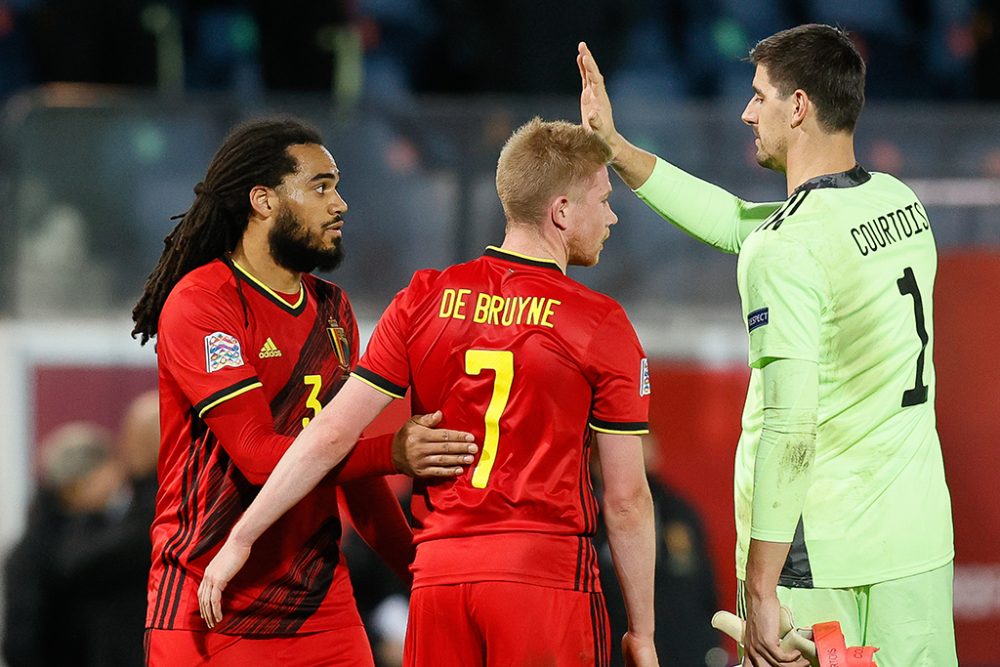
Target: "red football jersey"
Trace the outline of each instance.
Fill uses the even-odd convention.
[[[445,270],[419,271],[385,311],[353,375],[390,395],[402,397],[409,386],[414,413],[443,410],[443,427],[473,432],[482,450],[465,475],[453,480],[415,484],[412,506],[418,554],[413,567],[414,586],[489,580],[517,581],[587,591],[599,590],[596,556],[590,540],[596,527],[598,509],[592,490],[588,464],[592,430],[628,434],[648,433],[648,373],[645,354],[621,305],[565,276],[554,261],[533,259],[490,246],[483,257]]]
[[[160,487],[152,530],[153,558],[148,591],[147,627],[163,629],[205,630],[198,612],[197,587],[205,569],[236,521],[257,494],[263,477],[282,452],[235,452],[224,449],[204,421],[213,408],[247,391],[263,391],[270,408],[276,432],[293,438],[341,387],[357,356],[358,329],[346,294],[338,286],[311,275],[303,275],[299,294],[282,298],[230,260],[216,260],[189,273],[174,287],[161,313],[157,339],[161,418],[161,446],[158,468]],[[225,618],[217,631],[234,634],[281,634],[332,629],[361,624],[339,547],[341,524],[337,508],[337,488],[322,483],[260,537],[247,564],[226,588]]]

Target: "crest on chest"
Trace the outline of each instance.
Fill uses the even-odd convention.
[[[349,369],[350,357],[350,344],[345,329],[338,324],[337,320],[331,317],[328,320],[327,332],[336,355],[341,369],[345,371]]]

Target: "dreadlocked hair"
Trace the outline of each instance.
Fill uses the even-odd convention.
[[[131,336],[140,336],[141,345],[157,334],[159,316],[169,293],[187,273],[233,250],[247,228],[251,211],[249,193],[254,186],[277,187],[286,175],[296,170],[297,162],[286,150],[294,144],[322,144],[322,139],[315,129],[291,118],[269,118],[245,123],[233,129],[211,161],[204,180],[194,187],[195,198],[190,208],[179,217],[180,221],[165,239],[163,254],[145,282],[144,292],[133,310],[132,316],[135,326]]]

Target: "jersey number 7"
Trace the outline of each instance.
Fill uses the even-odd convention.
[[[472,486],[478,488],[485,488],[494,464],[500,436],[499,422],[509,400],[514,372],[512,351],[504,350],[466,350],[465,359],[465,372],[470,375],[477,376],[484,370],[494,370],[493,392],[485,414],[485,431],[481,456],[472,474]]]

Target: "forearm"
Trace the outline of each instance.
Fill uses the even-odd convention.
[[[751,527],[751,539],[790,543],[800,518],[811,481],[811,471],[815,457],[818,391],[818,368],[816,363],[789,359],[778,359],[766,365],[762,370],[765,389],[762,431],[755,458]]]
[[[287,450],[246,512],[233,528],[230,539],[240,546],[250,546],[271,525],[319,483],[328,472],[344,459],[357,440],[361,432],[388,402],[388,398],[356,380],[349,379],[337,395],[306,427]]]
[[[753,203],[744,201],[720,187],[697,178],[661,159],[648,154],[654,160],[645,179],[633,188],[637,196],[662,217],[700,241],[730,253],[738,252],[744,239],[772,213],[780,206],[780,202]],[[639,158],[632,158],[633,163],[639,163]]]
[[[394,434],[387,434],[360,439],[350,451],[344,460],[331,471],[324,483],[337,484],[343,484],[354,481],[394,474],[398,472],[393,462],[392,449]]]
[[[286,452],[272,472],[256,497],[233,529],[230,538],[239,545],[250,546],[287,511],[319,484],[331,469],[344,458],[357,435],[352,438],[348,434],[323,433],[318,417],[307,427]]]
[[[603,510],[604,518],[615,569],[627,611],[630,632],[637,637],[649,638],[654,634],[654,608],[653,603],[655,556],[655,527],[652,501],[647,487],[644,492],[626,500],[605,499]]]
[[[630,189],[637,190],[647,181],[654,170],[657,160],[655,155],[637,147],[626,139],[619,133],[615,133],[609,142],[612,151],[613,157],[611,166]]]
[[[773,542],[751,539],[748,556],[746,576],[746,594],[750,601],[758,601],[775,595],[780,575],[785,563],[790,547],[790,543],[784,542]]]

